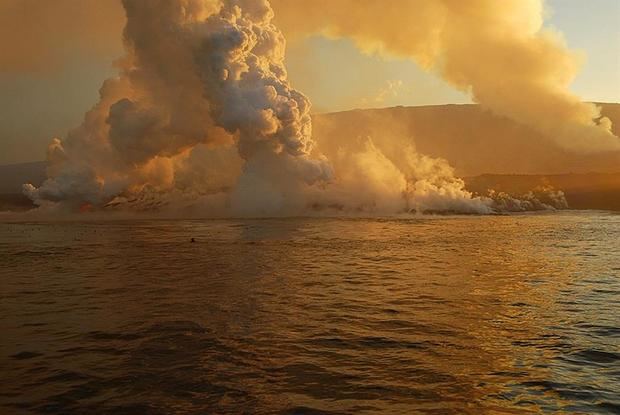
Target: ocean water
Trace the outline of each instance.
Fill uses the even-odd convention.
[[[533,413],[620,414],[620,214],[569,211],[564,213],[492,216],[361,219],[167,220],[90,222],[0,223],[0,414],[112,414],[522,414]]]

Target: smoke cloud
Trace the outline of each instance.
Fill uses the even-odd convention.
[[[29,186],[25,189],[34,200],[82,204],[86,202],[98,207],[123,192],[139,192],[146,186],[163,190],[174,186],[174,170],[179,158],[188,158],[184,154],[200,144],[216,147],[236,143],[240,157],[247,162],[239,183],[269,181],[275,171],[295,182],[306,184],[329,179],[331,172],[324,158],[311,159],[308,155],[312,149],[310,104],[306,97],[289,86],[283,64],[285,44],[283,36],[271,23],[273,12],[266,1],[229,1],[223,2],[192,0],[125,0],[123,4],[127,15],[124,37],[127,53],[122,61],[119,77],[107,80],[100,91],[101,100],[86,116],[82,125],[70,133],[64,141],[54,139],[48,151],[49,178],[39,190]],[[264,164],[253,160],[268,160]]]
[[[119,75],[102,83],[99,102],[86,114],[83,123],[62,140],[54,139],[48,150],[48,180],[39,188],[25,184],[25,193],[44,208],[79,210],[180,210],[207,215],[235,215],[250,216],[340,213],[389,214],[403,212],[441,212],[492,213],[509,205],[507,198],[473,197],[446,161],[417,154],[411,139],[389,124],[378,137],[359,137],[342,132],[329,137],[313,138],[309,99],[289,85],[284,60],[286,43],[281,31],[272,23],[274,13],[268,0],[123,0],[127,21],[124,31],[125,56],[118,62]],[[301,32],[319,30],[356,39],[364,47],[409,54],[428,67],[439,67],[446,77],[461,87],[471,87],[473,94],[496,111],[559,133],[563,142],[586,148],[586,132],[594,146],[614,139],[603,122],[598,127],[592,120],[596,111],[558,89],[564,63],[573,62],[556,49],[557,42],[541,35],[523,13],[501,18],[494,15],[488,2],[479,1],[481,10],[446,1],[442,2],[407,2],[420,5],[411,19],[435,19],[411,30],[412,22],[402,26],[402,33],[368,25],[364,31],[357,29],[380,3],[369,2],[366,9],[345,1],[311,3],[308,19],[301,19]],[[523,68],[503,75],[507,85],[497,85],[501,76],[481,74],[485,65],[489,71],[507,70],[501,59],[491,57],[504,46],[526,52],[533,44],[557,52],[560,69],[544,64],[544,70],[521,61]],[[511,88],[519,88],[545,102],[533,104],[517,99]],[[479,43],[470,43],[456,35],[470,24]],[[275,2],[286,23],[291,16],[284,2]],[[384,5],[388,17],[396,18],[403,10]],[[318,14],[318,5],[333,10],[324,22]],[[352,19],[347,22],[339,7],[351,6]],[[529,24],[525,34],[513,35],[509,29]],[[562,120],[541,114],[549,109]],[[522,73],[527,70],[534,80],[526,80]],[[509,2],[519,12],[521,2]],[[527,3],[536,13],[536,1]],[[488,28],[473,27],[476,20]],[[594,111],[584,116],[584,108]],[[552,88],[540,81],[549,80]]]
[[[610,120],[600,116],[600,109],[592,104],[584,103],[567,89],[579,70],[580,56],[568,50],[560,34],[543,28],[544,4],[542,0],[470,0],[396,0],[385,2],[370,0],[316,0],[305,3],[303,9],[295,2],[284,0],[273,0],[278,25],[290,36],[303,36],[320,32],[328,36],[352,38],[363,51],[410,58],[427,70],[435,72],[456,88],[471,94],[473,99],[495,113],[532,127],[569,150],[585,153],[620,149],[620,140],[612,134]]]

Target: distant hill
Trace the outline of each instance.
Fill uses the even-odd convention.
[[[21,193],[22,185],[25,183],[31,183],[37,185],[42,183],[46,177],[46,162],[31,162],[29,163],[25,163],[0,166],[0,193],[4,194],[9,193]]]
[[[404,136],[415,145],[420,153],[448,160],[459,176],[473,176],[486,173],[503,174],[550,174],[604,172],[620,172],[620,152],[586,155],[569,152],[529,128],[502,117],[497,116],[477,105],[438,105],[440,106],[398,107],[381,109],[355,110],[314,116],[313,132],[318,140],[338,141],[339,137],[378,136]],[[602,114],[612,119],[615,134],[620,136],[620,104],[599,104],[602,108]]]
[[[32,162],[0,166],[0,211],[7,210],[22,210],[32,208],[33,204],[27,197],[22,194],[22,185],[25,183],[31,183],[35,185],[40,185],[46,178],[46,162]]]

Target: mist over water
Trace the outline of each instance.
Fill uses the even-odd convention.
[[[2,413],[288,413],[418,413],[425,414],[618,413],[620,364],[618,312],[620,304],[620,215],[593,212],[565,212],[554,214],[396,219],[295,219],[0,223],[0,260],[2,275],[0,365],[3,377],[0,404]]]

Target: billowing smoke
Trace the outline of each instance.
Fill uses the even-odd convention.
[[[120,63],[121,71],[118,78],[107,80],[101,90],[101,100],[86,116],[82,125],[70,133],[64,141],[54,140],[48,152],[49,178],[40,189],[26,188],[35,201],[59,201],[70,203],[99,205],[124,192],[140,192],[145,186],[167,189],[174,185],[176,159],[199,144],[218,146],[236,144],[241,158],[246,161],[238,186],[267,187],[274,192],[280,191],[270,175],[287,176],[287,186],[309,185],[331,177],[329,166],[323,158],[312,159],[308,156],[313,147],[311,132],[310,103],[306,97],[289,86],[283,64],[285,44],[283,36],[271,23],[273,12],[266,1],[227,0],[223,2],[204,0],[123,0],[128,20],[124,33],[127,55]],[[268,199],[269,194],[253,202]]]
[[[24,191],[42,207],[77,209],[179,210],[204,215],[281,215],[350,212],[385,214],[404,212],[446,212],[491,213],[502,207],[490,197],[473,197],[446,161],[420,155],[412,145],[412,139],[387,130],[379,137],[350,136],[345,133],[313,140],[309,99],[289,85],[284,65],[285,37],[272,23],[274,14],[267,0],[122,0],[128,20],[124,32],[126,55],[118,62],[119,76],[105,81],[100,91],[100,101],[86,114],[82,125],[70,132],[64,140],[54,139],[48,150],[48,179],[39,189],[27,184]],[[446,72],[455,64],[437,43],[440,37],[431,24],[426,42],[414,41],[415,48],[432,48],[412,55],[428,56],[427,66],[442,64]],[[545,128],[558,129],[564,141],[567,128],[583,127],[582,132],[605,134],[606,129],[594,125],[590,119],[550,120]],[[500,112],[503,104],[511,114],[533,122],[528,116],[544,109],[539,105],[533,112],[497,91],[498,103],[488,104]],[[351,29],[331,27],[334,33],[353,36],[361,42],[370,40]],[[452,19],[476,13],[455,3]],[[311,2],[308,29],[320,29],[314,10]],[[521,75],[505,75],[508,83],[521,80]],[[429,11],[436,2],[424,3]],[[489,17],[480,11],[482,23]],[[327,19],[338,19],[336,12]]]
[[[600,108],[582,101],[567,90],[579,69],[580,57],[568,50],[560,34],[543,28],[544,0],[393,0],[387,1],[365,0],[316,0],[305,2],[303,7],[293,0],[271,0],[277,13],[276,21],[288,36],[322,33],[329,36],[352,38],[363,51],[410,58],[428,70],[438,74],[455,87],[470,94],[473,99],[497,114],[530,126],[567,149],[580,152],[595,152],[620,149],[620,140],[612,134],[610,120],[600,116]]]

